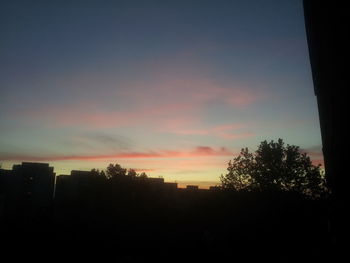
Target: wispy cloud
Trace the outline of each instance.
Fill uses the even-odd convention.
[[[244,131],[246,125],[237,123],[238,124],[231,124],[219,125],[207,128],[199,128],[192,124],[175,120],[174,122],[170,121],[166,127],[162,127],[161,131],[181,135],[189,135],[210,136],[214,136],[226,139],[239,139],[251,137],[255,136],[255,133],[248,131]]]
[[[69,127],[84,126],[99,128],[126,127],[141,126],[145,127],[161,123],[167,123],[169,119],[183,119],[182,114],[187,113],[187,121],[189,118],[193,111],[193,105],[189,105],[181,103],[172,103],[168,104],[150,105],[142,107],[117,110],[113,109],[111,110],[103,109],[97,109],[86,107],[82,107],[78,105],[64,107],[53,107],[42,109],[29,109],[15,112],[16,116],[24,118],[28,122],[40,122],[44,125],[48,125],[52,127]]]
[[[199,146],[194,149],[185,151],[171,150],[163,150],[140,152],[122,152],[114,154],[100,155],[55,155],[37,156],[33,155],[9,154],[4,153],[0,154],[0,160],[13,161],[52,161],[75,160],[100,160],[107,159],[105,160],[116,159],[128,159],[161,158],[186,158],[206,156],[232,156],[234,153],[226,148],[224,147],[217,149],[207,146]]]
[[[84,150],[95,150],[106,151],[110,152],[112,150],[117,151],[130,149],[133,143],[131,139],[127,137],[121,135],[115,134],[111,135],[106,133],[96,131],[96,132],[83,133],[79,133],[75,135],[69,135],[65,137],[61,143],[67,147],[74,146],[75,149]]]
[[[56,102],[49,105],[45,104],[39,104],[34,107],[28,107],[13,113],[16,117],[28,122],[39,122],[43,125],[58,127],[90,126],[102,128],[144,126],[166,126],[169,120],[177,120],[185,118],[200,119],[209,105],[238,108],[250,106],[268,96],[257,89],[233,83],[220,83],[213,79],[200,76],[174,75],[160,76],[158,80],[157,73],[152,80],[133,81],[116,84],[121,85],[113,89],[100,88],[105,91],[98,95],[98,99],[92,99],[89,94],[65,105]]]

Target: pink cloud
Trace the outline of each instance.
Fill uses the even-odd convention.
[[[71,105],[61,105],[43,106],[38,109],[29,109],[15,113],[18,117],[22,117],[29,122],[39,122],[43,125],[58,127],[63,126],[88,126],[105,128],[106,127],[129,127],[138,126],[163,127],[167,129],[177,129],[177,133],[188,134],[199,134],[206,135],[213,132],[197,128],[182,129],[190,126],[189,120],[193,124],[199,123],[209,103],[226,107],[242,107],[252,105],[257,101],[265,97],[262,93],[240,84],[230,83],[221,84],[212,79],[195,75],[177,74],[173,72],[169,74],[155,73],[153,80],[132,81],[121,83],[116,82],[120,87],[98,94],[98,99],[90,94],[86,94],[85,98],[80,98]],[[77,82],[76,85],[88,85],[90,81]],[[96,95],[96,90],[91,88],[86,90]],[[113,83],[103,84],[109,86]],[[216,133],[220,136],[218,129]],[[223,137],[227,137],[224,133]]]
[[[71,126],[82,125],[102,128],[111,127],[119,127],[143,125],[143,126],[154,125],[157,123],[164,123],[167,127],[170,124],[174,126],[179,124],[180,122],[185,123],[195,120],[189,115],[193,106],[181,103],[173,103],[166,105],[155,105],[142,108],[130,109],[129,111],[123,110],[92,110],[88,108],[81,108],[79,105],[75,107],[54,107],[45,109],[21,111],[16,113],[16,115],[24,117],[28,121],[42,121],[50,123],[53,127],[60,126]],[[185,112],[189,113],[184,118],[180,115]]]
[[[216,150],[211,147],[205,146],[197,146],[195,150],[191,152],[195,155],[204,156],[231,156],[233,153],[226,148],[224,147],[219,148],[221,149]]]
[[[105,160],[116,159],[134,159],[157,158],[186,158],[206,156],[232,156],[234,153],[223,147],[216,149],[206,146],[198,146],[193,150],[187,151],[165,150],[142,152],[123,152],[114,154],[102,155],[58,155],[36,156],[27,155],[5,154],[0,155],[0,160],[13,161],[24,161],[28,160],[33,161],[53,161],[76,160],[100,160],[107,159]]]
[[[213,126],[208,125],[211,121],[206,115],[209,106],[228,107],[244,107],[252,105],[263,97],[262,94],[239,84],[220,84],[211,79],[200,76],[177,75],[172,73],[158,78],[157,73],[152,81],[132,81],[119,84],[123,86],[108,93],[99,95],[98,99],[91,98],[87,95],[83,98],[70,105],[55,105],[34,109],[27,109],[21,112],[17,112],[15,118],[33,125],[39,125],[43,127],[56,128],[67,127],[72,128],[76,127],[94,129],[125,128],[142,129],[147,132],[152,131],[156,134],[163,133],[186,136],[190,135],[207,136],[212,136],[228,140],[236,140],[251,137],[255,134],[246,130],[242,124],[228,124]],[[129,130],[134,134],[134,130]]]

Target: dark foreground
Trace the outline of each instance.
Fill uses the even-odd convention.
[[[70,259],[81,260],[128,262],[143,262],[151,260],[159,260],[163,262],[189,260],[196,262],[204,260],[219,262],[230,261],[259,261],[266,260],[276,262],[334,262],[334,254],[328,229],[328,215],[326,201],[306,200],[298,195],[282,193],[237,193],[233,192],[178,189],[171,192],[163,192],[146,189],[131,191],[122,186],[118,189],[114,186],[112,192],[106,189],[102,191],[87,189],[74,197],[62,196],[57,195],[52,206],[44,208],[32,207],[24,205],[8,210],[2,220],[1,235],[3,256],[8,253],[13,261],[16,257],[46,261],[54,259],[66,260]]]

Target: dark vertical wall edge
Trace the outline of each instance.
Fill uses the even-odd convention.
[[[347,212],[348,208],[347,195],[349,184],[349,175],[348,160],[349,142],[347,128],[348,117],[347,110],[349,101],[346,95],[348,84],[346,80],[347,76],[347,72],[349,41],[349,29],[347,25],[349,21],[348,6],[344,1],[331,1],[303,0],[305,21],[314,86],[318,104],[325,165],[327,182],[332,192],[330,202],[330,223],[333,241],[336,249],[342,245],[347,235]]]

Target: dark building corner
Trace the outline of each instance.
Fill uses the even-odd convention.
[[[346,238],[348,231],[347,211],[348,207],[349,167],[347,166],[348,160],[349,143],[347,131],[348,108],[349,100],[346,94],[349,80],[347,75],[349,52],[349,29],[348,25],[349,19],[348,4],[344,1],[329,1],[303,0],[304,8],[305,21],[311,66],[315,92],[317,98],[326,174],[327,183],[332,192],[329,207],[331,232],[332,232],[333,243],[337,245],[342,243]]]

